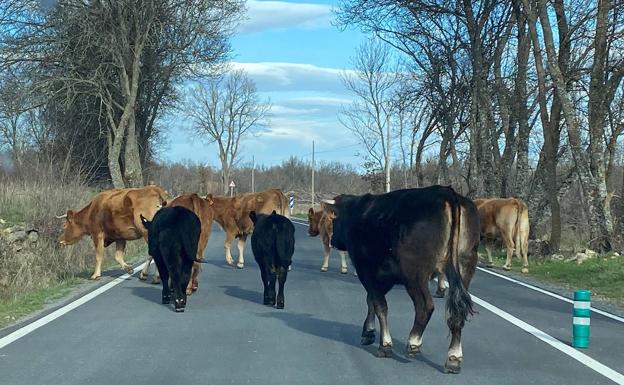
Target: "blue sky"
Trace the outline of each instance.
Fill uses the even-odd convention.
[[[339,74],[350,67],[350,59],[354,54],[355,48],[367,38],[358,31],[352,30],[341,31],[331,24],[333,16],[331,10],[338,2],[333,0],[321,1],[271,1],[247,0],[247,20],[241,25],[232,40],[232,67],[243,68],[255,82],[261,97],[270,99],[272,108],[268,130],[260,135],[247,139],[243,144],[242,163],[250,162],[253,154],[257,164],[270,165],[278,164],[292,156],[310,159],[313,139],[318,153],[316,159],[322,161],[339,161],[358,165],[362,162],[356,155],[359,149],[356,140],[339,122],[337,116],[342,104],[350,103],[352,97],[344,88],[339,78]],[[171,129],[169,137],[169,148],[162,153],[162,158],[174,161],[189,160],[219,166],[218,159],[214,146],[204,144],[181,127],[189,123],[182,118]]]

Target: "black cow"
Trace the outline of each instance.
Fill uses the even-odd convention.
[[[268,215],[264,214],[256,214],[254,210],[250,212],[249,216],[254,224],[254,229],[251,239],[252,250],[256,261],[260,268],[264,290],[263,303],[266,305],[275,305],[279,309],[284,309],[284,287],[287,277],[288,270],[291,264],[294,251],[294,226],[288,218],[278,214],[273,210],[272,214]],[[277,294],[277,302],[275,290],[276,276],[279,281],[279,290]]]
[[[477,266],[477,249],[479,242],[479,219],[477,210],[472,201],[454,192],[450,187],[433,186],[429,188],[400,190],[380,195],[339,195],[334,200],[325,202],[324,210],[334,216],[332,244],[335,248],[348,252],[360,280],[367,292],[368,313],[363,326],[361,343],[365,345],[372,344],[375,339],[375,314],[380,323],[380,345],[377,354],[382,357],[392,356],[392,341],[387,322],[387,306],[385,295],[396,284],[404,284],[414,304],[415,319],[407,344],[407,354],[412,357],[421,351],[423,333],[435,307],[427,284],[434,271],[445,271],[450,284],[447,305],[449,315],[447,321],[452,337],[445,366],[448,372],[459,373],[462,359],[461,330],[469,314],[473,314],[472,302],[467,290]]]
[[[148,251],[155,261],[163,285],[162,294],[162,304],[169,304],[171,299],[169,281],[170,277],[173,291],[176,312],[183,312],[186,305],[186,289],[194,262],[203,262],[195,259],[201,230],[201,222],[195,213],[179,205],[178,207],[166,207],[159,210],[150,222],[141,215],[142,224],[148,229]]]

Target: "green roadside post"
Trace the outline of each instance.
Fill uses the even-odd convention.
[[[590,298],[590,290],[576,290],[574,294],[573,327],[572,346],[576,348],[589,348],[590,326],[590,309],[591,305]]]

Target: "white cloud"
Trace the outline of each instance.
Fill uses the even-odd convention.
[[[335,68],[322,67],[310,64],[279,62],[261,62],[251,63],[231,62],[232,68],[245,70],[250,77],[255,81],[259,91],[263,92],[282,91],[314,91],[325,92],[344,93],[345,89],[340,79],[340,75],[345,71]]]
[[[239,28],[239,33],[252,33],[275,29],[283,29],[296,27],[306,29],[312,29],[330,27],[331,13],[331,6],[326,4],[297,3],[293,3],[282,1],[269,1],[247,0],[247,20],[243,22]]]

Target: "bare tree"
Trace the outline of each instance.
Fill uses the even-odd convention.
[[[356,96],[356,100],[349,106],[342,110],[339,119],[344,126],[356,135],[365,149],[367,157],[382,170],[385,177],[385,191],[390,191],[390,175],[392,151],[392,143],[395,139],[393,100],[396,92],[397,82],[397,75],[391,68],[391,56],[388,49],[381,42],[371,41],[359,46],[354,61],[355,70],[343,73],[342,80],[346,88]]]
[[[232,168],[239,159],[241,144],[243,140],[265,126],[271,106],[268,100],[264,101],[260,99],[253,81],[241,70],[235,70],[228,75],[195,87],[192,91],[188,99],[186,111],[189,111],[192,119],[194,132],[208,141],[217,145],[221,164],[221,185],[223,193],[227,193]]]

